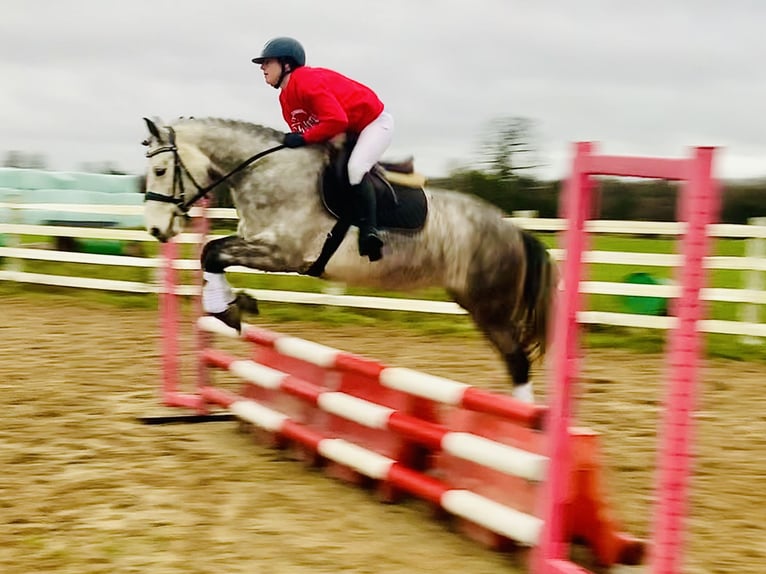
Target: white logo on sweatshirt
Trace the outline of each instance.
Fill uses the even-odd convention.
[[[314,115],[303,109],[299,108],[291,111],[290,116],[290,125],[291,131],[296,132],[303,133],[313,126],[318,124],[320,120]]]

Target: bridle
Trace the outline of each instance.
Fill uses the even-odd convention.
[[[282,144],[272,147],[255,154],[241,163],[221,178],[204,187],[199,185],[184,164],[181,158],[175,142],[175,132],[172,127],[168,127],[169,135],[169,144],[147,151],[145,157],[150,158],[162,153],[170,152],[174,153],[173,195],[166,195],[146,190],[144,200],[175,204],[181,215],[186,215],[193,205],[219,185],[261,158],[286,147]],[[192,198],[185,200],[185,194],[183,174],[187,176],[197,190]]]

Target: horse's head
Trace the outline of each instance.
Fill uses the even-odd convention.
[[[149,163],[146,180],[144,218],[146,230],[161,242],[165,242],[182,231],[188,218],[187,213],[193,203],[200,198],[198,194],[209,182],[216,171],[209,158],[193,143],[182,141],[182,136],[171,126],[160,127],[152,120],[144,118],[150,135],[143,143],[148,147],[146,154]]]

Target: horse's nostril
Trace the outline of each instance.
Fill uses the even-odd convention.
[[[167,237],[156,227],[152,227],[149,231],[149,233],[159,241],[164,244],[167,240]]]

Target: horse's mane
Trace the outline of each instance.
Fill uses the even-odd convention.
[[[228,119],[211,117],[200,118],[188,117],[181,117],[172,124],[177,125],[187,123],[202,124],[206,126],[217,127],[223,127],[237,131],[260,136],[265,136],[274,139],[281,140],[284,132],[268,127],[241,120]]]

